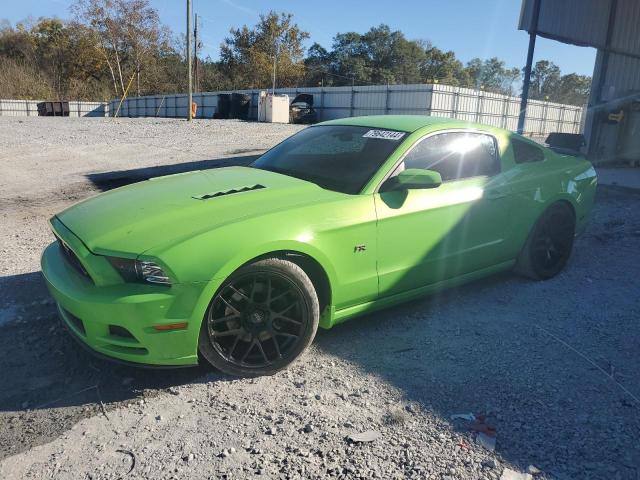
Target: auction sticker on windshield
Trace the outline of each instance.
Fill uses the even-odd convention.
[[[401,132],[388,130],[368,130],[363,136],[364,138],[368,138],[383,139],[388,140],[397,141],[404,137],[405,132]]]

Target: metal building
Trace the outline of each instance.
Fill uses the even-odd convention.
[[[534,48],[536,35],[574,45],[593,47],[597,50],[585,129],[588,152],[592,160],[599,163],[623,161],[638,164],[640,160],[640,0],[523,0],[519,28],[530,33],[530,58]]]

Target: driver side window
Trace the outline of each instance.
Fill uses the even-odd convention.
[[[437,171],[441,176],[443,181],[448,181],[479,176],[491,176],[500,172],[500,163],[495,139],[491,135],[468,132],[452,132],[439,134],[420,140],[406,156],[401,164],[395,171],[394,175],[406,169],[416,168]]]

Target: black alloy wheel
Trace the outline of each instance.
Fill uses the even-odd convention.
[[[303,270],[296,264],[279,258],[271,258],[242,267],[223,284],[209,305],[201,333],[200,350],[204,357],[216,367],[226,373],[243,376],[270,375],[285,367],[298,357],[312,341],[317,329],[319,318],[318,299],[312,283]]]
[[[529,277],[542,280],[551,278],[558,274],[565,266],[572,252],[575,233],[575,217],[573,211],[569,205],[563,202],[559,202],[550,206],[541,216],[534,227],[520,256],[518,270]]]

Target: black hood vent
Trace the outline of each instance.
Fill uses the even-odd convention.
[[[199,200],[205,200],[218,197],[239,193],[251,191],[266,188],[266,187],[260,184],[256,184],[254,185],[235,188],[224,191],[220,191],[212,193],[208,193],[194,196],[192,198]]]

